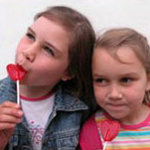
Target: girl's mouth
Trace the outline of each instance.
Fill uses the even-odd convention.
[[[124,106],[125,108],[125,105],[123,104],[107,104],[107,108],[109,109],[116,110],[122,110]]]
[[[17,64],[18,69],[22,72],[28,73],[27,72],[21,65]]]

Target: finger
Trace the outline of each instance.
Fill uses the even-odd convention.
[[[0,123],[0,131],[7,129],[14,129],[16,125],[17,124],[9,123]]]
[[[3,102],[0,106],[0,109],[2,107],[6,107],[17,108],[17,109],[21,108],[21,104],[20,106],[19,104],[8,101]]]
[[[0,110],[0,119],[2,115],[8,115],[20,118],[23,116],[23,111],[19,109],[7,107],[1,107]]]
[[[21,122],[21,118],[16,117],[8,115],[1,115],[0,118],[0,123],[12,123],[16,124]]]

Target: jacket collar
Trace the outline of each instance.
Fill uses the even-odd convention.
[[[65,90],[61,90],[63,89],[61,86],[57,88],[59,89],[56,91],[55,100],[54,106],[56,110],[61,111],[73,111],[86,110],[88,109],[87,105],[79,99],[72,95],[67,93]]]
[[[58,110],[59,111],[75,111],[84,110],[88,110],[88,108],[86,104],[77,98],[70,94],[69,94],[64,90],[63,89],[61,85],[57,88],[55,96],[54,109]],[[5,78],[5,79],[1,81],[0,87],[0,91],[1,95],[0,93],[1,97],[0,95],[1,100],[9,100],[13,102],[16,102],[17,97],[16,92],[16,86],[15,82],[14,82],[9,78]]]

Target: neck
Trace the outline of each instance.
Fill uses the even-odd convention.
[[[20,85],[20,95],[27,97],[34,98],[36,98],[44,96],[48,94],[52,89],[52,87],[48,86],[38,86],[40,87],[34,86],[28,86]]]

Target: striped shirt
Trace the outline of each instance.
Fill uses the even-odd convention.
[[[104,113],[99,111],[95,114],[95,120],[98,126],[98,132],[99,130],[100,139],[102,140],[103,146],[104,144],[106,145],[105,150],[150,150],[150,113],[149,116],[144,121],[139,124],[135,125],[121,125],[121,127],[119,133],[112,141],[104,142],[101,136],[101,133],[99,125],[101,121],[108,119]]]

